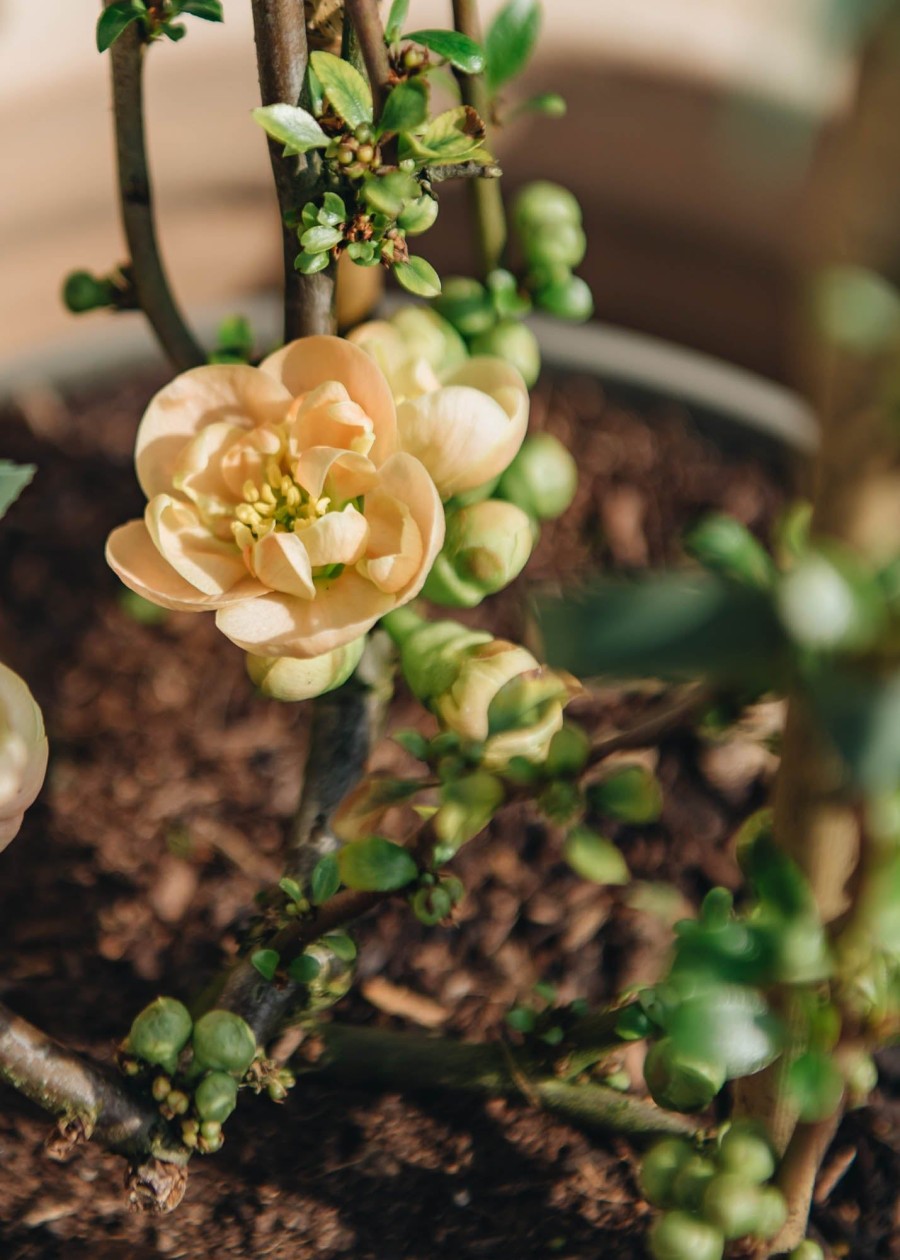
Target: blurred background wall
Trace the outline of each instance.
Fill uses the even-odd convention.
[[[584,205],[591,247],[582,272],[594,288],[598,318],[674,339],[780,378],[785,372],[785,329],[790,316],[792,271],[801,252],[811,206],[819,129],[839,115],[852,87],[853,69],[834,34],[842,0],[547,0],[541,50],[516,94],[549,89],[563,92],[570,106],[567,118],[515,124],[498,144],[510,190],[536,174],[572,186]],[[98,0],[0,0],[0,123],[4,176],[0,211],[0,358],[8,360],[43,343],[80,335],[57,299],[61,278],[75,266],[104,272],[124,257],[115,204],[107,61],[93,47]],[[226,0],[223,27],[188,18],[189,38],[152,49],[147,73],[148,126],[162,242],[176,290],[189,307],[200,308],[271,289],[278,284],[279,240],[265,142],[248,113],[258,101],[249,0]],[[457,186],[443,195],[441,218],[422,249],[446,274],[467,266],[465,235],[451,221],[466,192]],[[411,28],[448,24],[450,0],[411,0]],[[483,0],[487,19],[501,0]],[[100,328],[106,316],[85,316]]]

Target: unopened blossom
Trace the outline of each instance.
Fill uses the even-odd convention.
[[[397,403],[398,435],[402,448],[421,459],[427,465],[444,500],[486,484],[505,470],[519,450],[526,433],[529,409],[528,391],[518,369],[501,359],[484,355],[462,360],[456,343],[460,340],[447,323],[431,312],[412,307],[388,321],[373,321],[356,328],[350,338],[368,352],[384,371]]]
[[[43,784],[47,766],[48,748],[41,711],[24,681],[12,670],[0,663],[0,849],[5,848],[18,832],[26,809],[33,803]]]

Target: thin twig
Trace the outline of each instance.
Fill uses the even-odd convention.
[[[486,276],[500,265],[506,244],[507,234],[506,219],[499,182],[491,179],[476,179],[470,183],[470,194],[476,220],[481,270]],[[490,99],[483,75],[467,75],[457,70],[456,74],[464,103],[474,108],[485,123],[489,123]],[[456,30],[482,44],[482,33],[477,0],[453,0],[453,16]]]
[[[436,167],[425,168],[425,175],[429,183],[433,184],[459,178],[466,179],[499,179],[503,173],[502,168],[496,164],[485,164],[472,161]]]
[[[375,118],[379,119],[390,85],[390,68],[382,23],[378,13],[377,0],[346,0],[345,10],[353,25],[368,75],[372,91]]]
[[[139,23],[135,22],[119,36],[110,49],[120,211],[131,259],[131,275],[137,298],[161,345],[176,370],[182,371],[206,362],[206,355],[189,328],[172,295],[157,244],[151,189],[144,136],[142,75],[145,46],[140,36]]]
[[[304,275],[295,270],[294,261],[300,250],[295,229],[284,221],[296,213],[314,192],[318,182],[317,159],[309,155],[301,158],[282,157],[282,146],[270,139],[269,152],[283,224],[284,291],[284,341],[310,335],[334,332],[334,264],[313,276]],[[262,105],[283,103],[297,105],[303,95],[308,56],[304,9],[301,0],[251,0]]]
[[[586,767],[594,766],[618,751],[649,747],[658,742],[661,737],[690,723],[700,709],[709,704],[714,693],[706,684],[696,684],[689,687],[674,699],[662,705],[658,710],[629,727],[598,740],[591,747]]]

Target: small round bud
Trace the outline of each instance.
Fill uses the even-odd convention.
[[[154,1078],[151,1088],[152,1095],[155,1101],[162,1102],[168,1097],[172,1087],[169,1078],[164,1076]]]
[[[359,144],[369,144],[373,141],[374,133],[372,127],[368,123],[363,123],[356,127],[353,134]]]
[[[644,1196],[652,1204],[658,1207],[667,1207],[672,1205],[671,1189],[675,1178],[682,1168],[694,1155],[694,1148],[686,1140],[678,1138],[668,1138],[660,1141],[647,1151],[641,1163],[639,1175],[639,1185]]]
[[[236,1105],[238,1088],[233,1077],[223,1072],[210,1072],[199,1084],[194,1095],[194,1101],[197,1112],[203,1121],[224,1123],[234,1110]]]
[[[722,1234],[710,1224],[684,1211],[665,1212],[652,1228],[648,1240],[650,1254],[656,1260],[721,1260],[724,1249],[724,1239]]]
[[[465,277],[450,277],[443,280],[441,295],[433,302],[433,309],[456,328],[465,337],[476,337],[493,327],[496,321],[496,315],[490,298],[484,286],[476,280]]]
[[[269,1098],[274,1102],[281,1102],[285,1100],[288,1092],[285,1086],[279,1081],[273,1079],[268,1082],[266,1088]]]
[[[195,1149],[198,1145],[198,1127],[190,1127],[194,1122],[187,1120],[182,1122],[182,1143],[190,1149]]]
[[[169,1111],[174,1115],[182,1115],[186,1114],[190,1106],[190,1101],[187,1095],[181,1090],[171,1090],[167,1096],[165,1104]]]
[[[692,1112],[704,1109],[720,1091],[725,1081],[725,1072],[720,1064],[692,1058],[677,1052],[670,1038],[664,1038],[650,1046],[645,1060],[644,1069],[645,1081],[654,1100],[661,1106],[675,1111]]]
[[[343,144],[338,147],[336,155],[338,163],[343,166],[349,166],[356,160],[356,156],[354,149],[345,144]]]
[[[537,269],[556,266],[574,268],[581,263],[585,255],[587,244],[586,236],[582,228],[574,224],[560,223],[547,228],[537,229],[523,237],[522,244],[529,264]]]
[[[517,368],[529,388],[535,384],[539,376],[541,364],[540,350],[535,334],[525,325],[515,320],[504,320],[472,341],[472,354],[494,356],[505,360]]]
[[[775,1237],[783,1227],[786,1222],[788,1214],[787,1204],[783,1194],[777,1187],[770,1185],[761,1188],[759,1192],[759,1204],[757,1221],[753,1232],[756,1237],[767,1240]]]
[[[200,1124],[200,1133],[207,1141],[216,1139],[221,1136],[222,1128],[221,1124],[215,1121],[207,1120]]]
[[[408,48],[405,52],[403,58],[403,64],[405,69],[410,70],[414,70],[420,67],[424,64],[425,58],[423,52],[418,49],[412,48]]]
[[[824,1253],[820,1245],[812,1240],[807,1239],[802,1242],[793,1250],[789,1254],[788,1260],[824,1260]]]
[[[357,160],[364,165],[370,165],[375,155],[375,148],[370,144],[366,143],[360,145],[357,151]]]
[[[487,596],[503,588],[517,577],[529,559],[533,546],[533,533],[529,517],[517,505],[499,500],[485,499],[448,514],[446,539],[423,589],[423,595],[434,602],[453,607],[474,607]]]
[[[757,1186],[734,1173],[720,1173],[709,1182],[703,1195],[702,1208],[704,1218],[717,1227],[728,1241],[756,1233],[759,1224],[762,1190]]]
[[[513,204],[512,217],[519,230],[526,231],[561,224],[579,226],[582,220],[581,208],[575,196],[567,189],[549,181],[535,181],[525,186],[518,194]]]
[[[501,478],[497,493],[540,520],[556,519],[569,507],[575,494],[578,476],[575,460],[558,439],[546,432],[527,436],[519,451]]]
[[[62,294],[63,300],[68,310],[74,313],[83,313],[91,310],[110,306],[113,302],[114,290],[109,281],[95,277],[86,271],[75,271],[65,279]]]
[[[534,296],[536,304],[541,308],[557,318],[575,322],[584,322],[590,318],[594,310],[593,296],[587,283],[582,278],[566,273],[565,278],[554,280],[539,286],[536,290]]]
[[[270,698],[286,702],[295,702],[312,698],[326,693],[343,684],[355,670],[362,655],[366,640],[364,636],[320,656],[304,659],[288,657],[264,657],[247,654],[246,663],[248,674],[261,693]]]
[[[717,1170],[713,1161],[696,1153],[679,1170],[671,1186],[671,1196],[675,1206],[691,1211],[698,1211],[701,1207],[707,1185],[717,1176]]]
[[[209,1137],[205,1137],[201,1134],[198,1145],[202,1153],[207,1154],[212,1154],[220,1150],[224,1143],[224,1136],[220,1130],[217,1134]]]
[[[249,1025],[242,1019],[231,1012],[220,1010],[211,1010],[198,1020],[193,1032],[193,1048],[196,1061],[206,1067],[240,1075],[246,1071],[256,1055],[256,1039]]]
[[[187,1008],[179,1001],[166,997],[159,997],[136,1017],[131,1027],[129,1038],[131,1049],[136,1056],[145,1062],[162,1067],[170,1076],[176,1070],[178,1056],[191,1035],[192,1021]]]
[[[772,1149],[768,1141],[751,1122],[736,1120],[724,1134],[719,1145],[718,1162],[722,1171],[741,1175],[745,1181],[760,1184],[769,1181],[775,1173],[776,1163]]]

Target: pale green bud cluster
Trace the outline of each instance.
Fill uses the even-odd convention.
[[[515,366],[529,388],[536,382],[540,371],[540,349],[534,333],[520,321],[531,310],[531,300],[521,290],[516,278],[508,271],[499,268],[489,275],[485,284],[468,277],[451,277],[444,282],[441,294],[435,301],[435,309],[464,338],[472,354],[500,357]]]
[[[423,590],[424,596],[437,603],[453,607],[475,607],[486,597],[505,587],[519,575],[530,557],[534,542],[534,531],[528,514],[513,503],[495,499],[486,499],[447,512],[447,529],[445,543],[436,559]]]
[[[541,762],[546,756],[553,737],[563,724],[563,707],[571,692],[571,679],[545,670],[526,649],[450,621],[426,622],[410,610],[402,608],[386,616],[382,624],[400,648],[400,666],[411,690],[438,718],[442,725],[470,744],[483,745],[481,761],[488,770],[505,766],[513,756]]]
[[[578,478],[576,462],[570,453],[557,438],[547,433],[536,433],[526,437],[519,451],[501,477],[497,489],[498,496],[516,505],[537,520],[550,520],[558,517],[568,509],[574,497]]]
[[[286,702],[302,701],[324,694],[340,686],[349,679],[359,663],[366,641],[365,636],[317,657],[303,659],[287,657],[263,657],[247,654],[246,665],[249,676],[264,696]]]
[[[525,186],[515,199],[512,215],[519,237],[527,268],[526,285],[533,295],[535,304],[558,318],[579,322],[588,319],[593,311],[593,299],[587,284],[571,273],[584,259],[586,243],[579,203],[570,191],[549,181],[536,181]]]

